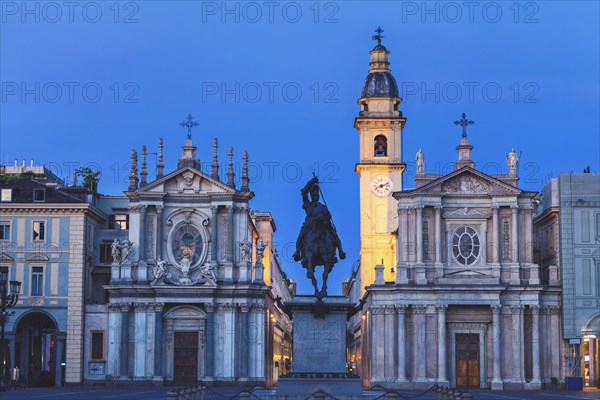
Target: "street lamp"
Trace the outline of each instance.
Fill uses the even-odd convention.
[[[5,377],[5,361],[4,357],[5,343],[5,325],[8,317],[14,315],[14,311],[10,312],[6,309],[12,308],[17,303],[20,291],[21,282],[17,281],[11,281],[8,288],[8,281],[0,278],[0,358],[0,392],[6,391],[6,385],[4,381]]]

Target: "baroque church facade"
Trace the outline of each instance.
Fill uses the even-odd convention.
[[[270,213],[251,210],[249,204],[255,194],[249,190],[248,159],[245,152],[240,188],[236,187],[232,148],[229,149],[228,168],[225,182],[220,179],[216,138],[210,175],[203,172],[189,132],[181,157],[174,172],[164,174],[162,139],[159,144],[157,176],[152,182],[147,180],[146,147],[142,149],[142,166],[139,175],[137,153],[132,151],[130,181],[126,196],[107,210],[108,214],[119,213],[122,223],[117,229],[99,230],[93,246],[110,255],[99,256],[90,280],[92,288],[107,293],[107,302],[86,305],[85,340],[91,346],[84,359],[84,382],[108,379],[120,383],[138,382],[176,384],[194,383],[200,380],[210,384],[275,384],[278,376],[290,369],[290,353],[291,326],[287,316],[276,306],[276,298],[288,299],[291,292],[275,251],[270,248],[276,226]]]
[[[365,301],[362,311],[349,321],[349,357],[367,388],[378,384],[395,388],[427,388],[436,383],[452,387],[504,389],[539,389],[555,380],[563,381],[565,374],[561,361],[564,351],[559,315],[561,292],[560,281],[540,279],[544,275],[533,261],[533,201],[536,193],[522,190],[517,185],[518,157],[514,149],[506,157],[508,173],[490,176],[478,170],[472,156],[472,148],[467,135],[467,127],[473,123],[464,116],[454,123],[462,127],[462,137],[457,148],[458,158],[453,171],[446,175],[426,173],[424,152],[420,149],[416,156],[415,189],[402,189],[402,174],[405,168],[402,156],[402,130],[406,121],[399,107],[402,101],[388,62],[389,51],[380,42],[371,52],[371,67],[358,102],[361,110],[354,123],[359,133],[360,159],[356,169],[360,176],[361,263],[347,283],[347,293],[351,299]]]

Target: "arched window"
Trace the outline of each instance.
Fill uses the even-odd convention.
[[[383,135],[379,135],[374,138],[374,156],[387,156],[387,140],[385,136]]]

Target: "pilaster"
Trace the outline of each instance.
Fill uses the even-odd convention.
[[[530,305],[530,307],[532,318],[532,379],[529,385],[533,385],[540,386],[536,388],[541,390],[541,371],[540,348],[541,344],[540,339],[540,305]]]
[[[502,308],[500,304],[491,304],[492,314],[492,349],[493,371],[493,376],[491,384],[491,390],[503,390],[502,372],[501,369],[502,362],[501,341],[501,310]]]
[[[446,361],[447,347],[446,324],[446,311],[448,306],[445,304],[439,304],[435,306],[437,314],[437,339],[438,373],[437,383],[441,385],[448,385],[446,369],[447,359]]]
[[[398,350],[397,363],[397,382],[407,382],[406,375],[406,325],[405,323],[406,311],[408,307],[406,304],[396,304],[397,318],[397,346]]]
[[[427,306],[422,304],[412,306],[413,314],[413,327],[414,331],[413,340],[414,340],[413,347],[413,372],[414,382],[426,382],[426,362],[427,358],[426,339],[426,316]]]

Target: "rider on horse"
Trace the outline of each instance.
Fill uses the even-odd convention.
[[[344,259],[345,255],[339,238],[331,219],[331,215],[326,205],[319,202],[319,187],[318,178],[314,176],[304,187],[301,191],[303,202],[303,208],[306,213],[306,217],[297,240],[296,247],[296,251],[293,256],[295,261],[301,260],[302,266],[307,269],[307,276],[312,282],[315,289],[315,295],[320,298],[325,297],[327,285],[326,284],[327,278],[337,260],[336,255],[336,249],[339,253],[340,259]],[[315,267],[319,265],[324,266],[323,281],[322,290],[319,292],[314,274]]]

